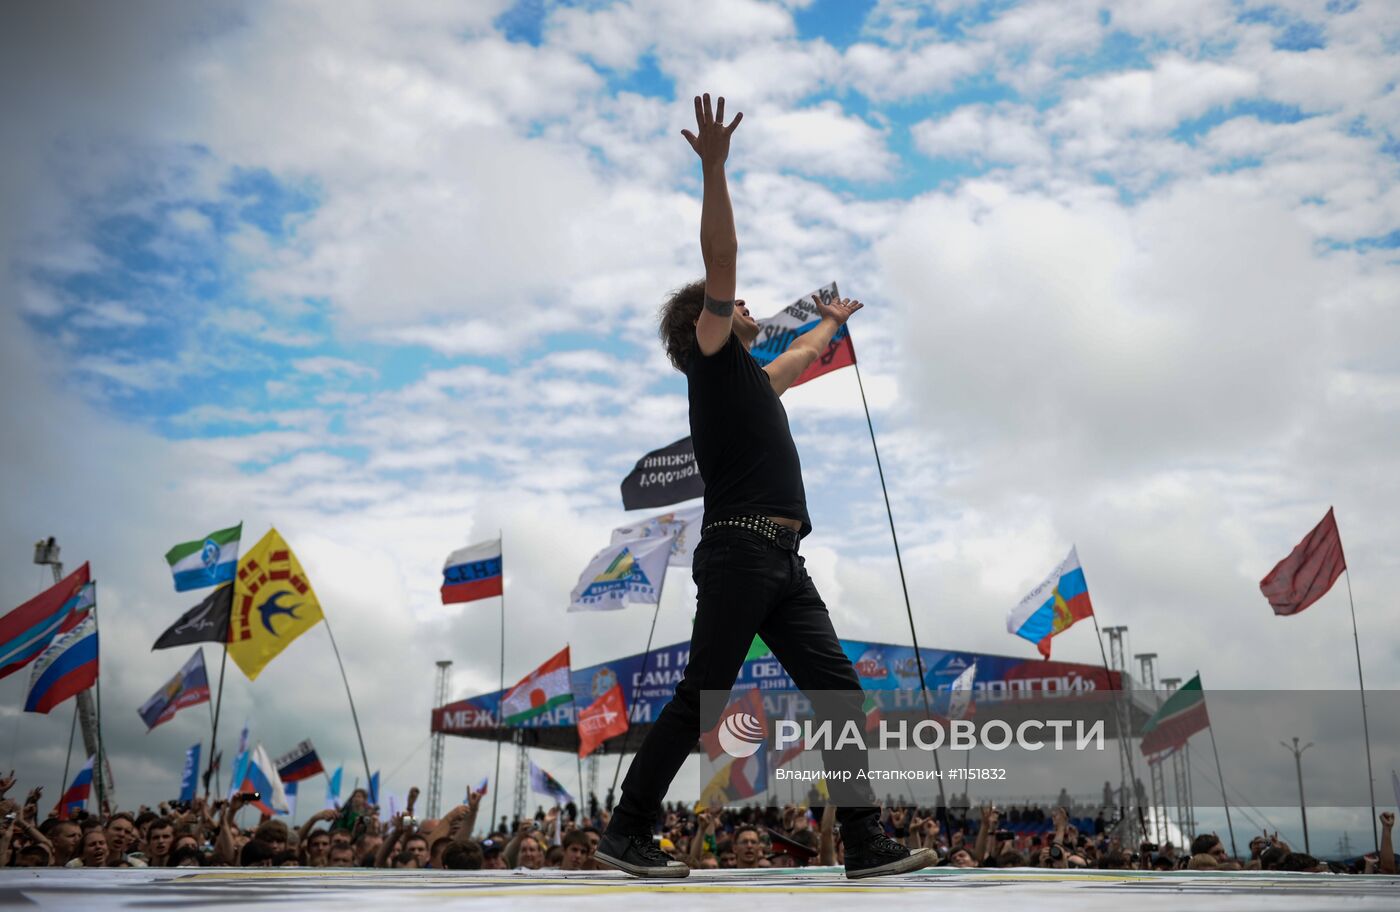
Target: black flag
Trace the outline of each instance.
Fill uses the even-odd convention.
[[[703,496],[704,486],[696,461],[691,437],[688,436],[665,447],[648,453],[639,460],[633,470],[622,482],[621,490],[625,510],[662,507]]]
[[[158,638],[152,648],[160,649],[203,642],[226,643],[231,613],[233,583],[226,583],[218,588],[197,605],[186,612]]]

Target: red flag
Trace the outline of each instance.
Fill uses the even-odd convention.
[[[1301,612],[1327,593],[1346,567],[1343,551],[1333,509],[1329,508],[1324,518],[1260,583],[1261,591],[1268,600],[1276,615],[1291,615]]]
[[[620,684],[614,684],[610,689],[578,714],[577,724],[580,741],[579,758],[586,757],[608,739],[625,733],[629,727],[624,697]]]
[[[722,713],[718,723],[711,729],[701,734],[700,740],[706,751],[708,758],[712,760],[726,752],[719,741],[719,731],[729,717],[743,713],[750,715],[756,719],[759,729],[767,731],[767,724],[761,695],[757,688],[751,688],[744,691],[738,699],[734,699]]]

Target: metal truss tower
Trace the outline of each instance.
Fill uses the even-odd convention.
[[[1194,808],[1190,770],[1189,743],[1171,754],[1172,771],[1178,828],[1186,844],[1195,837]],[[1169,691],[1175,691],[1181,683],[1181,678],[1163,678],[1161,682],[1164,688]]]
[[[1127,626],[1103,627],[1102,632],[1109,640],[1109,662],[1111,670],[1119,673],[1121,690],[1113,708],[1117,721],[1120,770],[1119,810],[1124,814],[1119,826],[1120,839],[1125,846],[1135,845],[1143,832],[1140,815],[1144,810],[1138,795],[1138,785],[1132,753],[1132,703],[1133,677],[1127,665]]]
[[[530,790],[530,762],[528,752],[524,743],[523,730],[515,729],[514,738],[517,744],[517,756],[513,811],[516,820],[523,820],[526,815],[526,808]]]
[[[442,776],[445,736],[441,731],[431,734],[430,759],[427,793],[427,817],[436,818],[440,817],[442,790]],[[435,685],[433,706],[434,710],[447,704],[448,698],[451,660],[441,660],[436,662],[437,670]]]
[[[100,755],[100,760],[95,766],[93,773],[93,791],[97,798],[99,810],[105,805],[115,806],[112,776],[108,759],[102,748],[100,733],[100,706],[94,699],[94,690],[100,691],[100,681],[96,688],[88,688],[77,693],[75,709],[86,756],[91,757]],[[35,542],[33,563],[50,567],[55,585],[63,580],[64,573],[60,547],[53,537]],[[98,611],[94,606],[92,613],[95,618]]]
[[[1163,759],[1156,762],[1149,762],[1150,786],[1150,821],[1152,840],[1160,845],[1168,841],[1170,832],[1167,804],[1167,789]],[[1156,690],[1155,664],[1157,653],[1144,653],[1133,656],[1139,663],[1142,683],[1152,693],[1154,707],[1160,708],[1162,700]]]

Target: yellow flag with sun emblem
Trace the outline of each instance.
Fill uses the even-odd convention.
[[[242,556],[238,563],[230,622],[228,654],[251,681],[295,639],[323,619],[323,612],[305,573],[290,548],[275,529],[270,529],[256,545]]]

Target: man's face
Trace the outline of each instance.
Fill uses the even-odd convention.
[[[127,852],[134,842],[137,835],[137,830],[133,823],[125,818],[116,818],[109,823],[106,830],[108,846],[113,856],[119,857]]]
[[[85,867],[99,867],[104,865],[107,859],[108,849],[106,834],[100,829],[93,829],[85,836],[82,843],[83,849],[82,859]]]
[[[1228,852],[1221,843],[1217,842],[1209,851],[1209,854],[1213,856],[1216,860],[1222,862],[1228,859]]]
[[[179,837],[174,843],[172,849],[172,853],[178,850],[186,847],[198,850],[199,846],[199,841],[192,835],[186,834]]]
[[[582,870],[589,859],[589,852],[587,846],[580,844],[572,844],[565,848],[561,864],[561,870]]]
[[[589,831],[585,834],[589,841],[589,847],[590,855],[595,854],[600,840],[600,834],[592,831]]]
[[[736,867],[737,858],[735,852],[731,850],[726,850],[718,855],[719,866],[722,868],[732,868]]]
[[[408,852],[414,856],[420,868],[427,866],[429,859],[429,848],[425,838],[419,836],[415,836],[409,838],[404,845],[404,850]]]
[[[280,853],[286,850],[287,846],[287,840],[278,836],[270,836],[263,841],[276,853]]]
[[[55,827],[50,837],[51,841],[60,855],[67,858],[71,858],[77,850],[81,836],[81,830],[78,825],[70,822],[65,822]]]
[[[532,838],[526,838],[521,842],[518,852],[518,866],[529,869],[537,869],[542,866],[544,858],[538,842]]]
[[[741,866],[752,866],[756,864],[761,854],[762,848],[761,840],[756,832],[752,830],[743,830],[735,840],[736,863]]]
[[[755,341],[759,333],[759,328],[757,322],[751,315],[744,300],[738,299],[735,303],[735,307],[733,325],[735,334],[739,337],[739,340],[747,346]]]
[[[324,863],[331,845],[331,840],[328,834],[324,832],[319,832],[308,837],[308,859],[318,863]]]
[[[336,830],[330,837],[330,843],[331,849],[343,848],[350,849],[350,837],[348,833],[342,830]]]
[[[346,868],[353,867],[353,853],[349,845],[343,846],[332,846],[329,853],[328,867]]]
[[[971,856],[965,849],[959,849],[951,855],[951,866],[961,868],[970,868],[975,866]]]
[[[506,868],[503,853],[499,851],[484,854],[483,865],[483,869],[490,870],[503,870]]]
[[[717,869],[720,867],[719,860],[715,857],[713,855],[702,858],[700,866],[703,869]]]
[[[164,857],[169,854],[174,837],[174,828],[169,825],[154,825],[148,830],[147,843],[151,855],[157,857]]]

